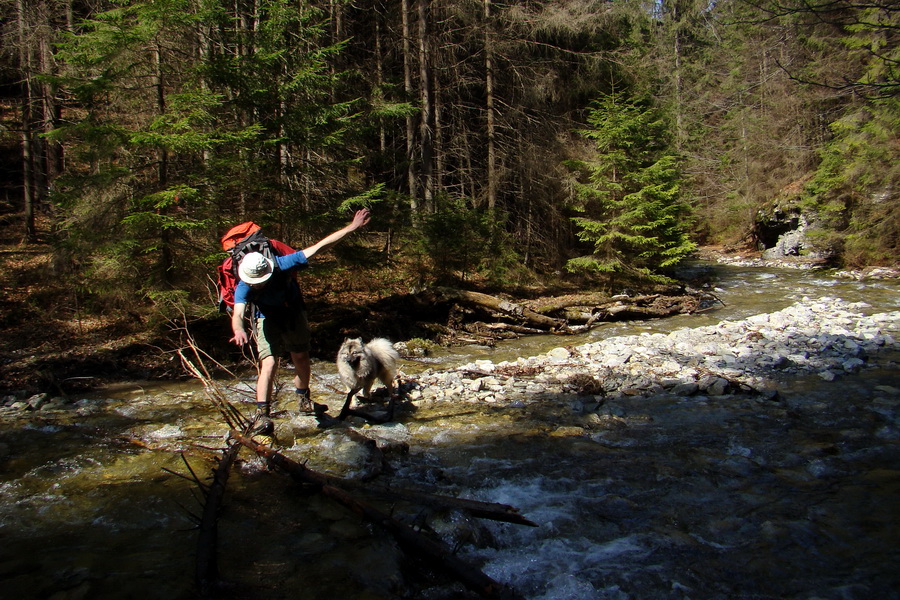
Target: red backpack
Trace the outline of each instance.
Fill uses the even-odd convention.
[[[239,279],[237,272],[237,267],[244,256],[251,252],[259,252],[270,258],[281,256],[295,252],[293,248],[282,242],[265,237],[259,226],[252,222],[245,222],[230,229],[222,236],[221,241],[223,250],[229,251],[230,255],[217,267],[219,298],[218,305],[220,312],[231,312],[234,305],[234,292]]]

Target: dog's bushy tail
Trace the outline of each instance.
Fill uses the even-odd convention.
[[[384,338],[375,338],[366,344],[366,348],[370,351],[381,364],[393,370],[399,358],[399,354],[395,349],[390,341]]]

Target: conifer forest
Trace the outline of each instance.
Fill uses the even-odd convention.
[[[252,219],[273,236],[300,248],[347,222],[356,207],[373,209],[365,246],[349,246],[359,263],[404,264],[409,285],[450,279],[521,283],[544,277],[591,281],[621,275],[655,282],[702,245],[760,249],[768,243],[761,227],[768,220],[800,218],[809,224],[810,252],[840,266],[893,264],[897,258],[900,167],[900,5],[889,0],[303,0],[3,0],[0,75],[3,224],[23,242],[43,241],[52,247],[54,276],[77,286],[80,300],[110,303],[180,294],[206,304],[207,276],[223,256],[218,237],[233,224]]]

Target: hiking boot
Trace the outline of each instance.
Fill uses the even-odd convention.
[[[255,435],[272,436],[275,430],[274,423],[270,418],[262,414],[258,414],[255,420],[255,423],[251,430],[251,435]]]
[[[297,394],[299,411],[301,413],[309,414],[313,413],[314,407],[310,395],[310,390],[308,389],[295,389],[295,393]]]

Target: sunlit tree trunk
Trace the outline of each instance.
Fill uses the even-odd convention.
[[[375,19],[375,67],[376,85],[380,92],[383,93],[384,87],[384,57],[382,27],[382,5],[376,2]],[[378,127],[379,151],[382,156],[386,153],[387,147],[386,130],[383,118],[379,118]]]
[[[57,98],[57,89],[55,84],[45,81],[42,85],[43,107],[43,127],[44,133],[48,133],[57,127],[62,120],[61,106]],[[64,156],[62,144],[47,141],[46,146],[46,158],[47,162],[46,169],[47,178],[50,185],[64,171]],[[55,70],[50,40],[45,36],[41,36],[41,72],[53,74]]]
[[[154,45],[152,52],[152,58],[154,66],[154,83],[156,98],[156,106],[157,114],[162,115],[166,110],[165,85],[162,66],[161,48],[158,43]],[[161,148],[158,152],[159,163],[158,166],[158,180],[160,188],[165,188],[168,183],[168,153],[165,148]]]
[[[437,73],[433,71],[434,125],[433,131],[434,167],[432,190],[443,190],[444,156],[444,143],[442,127],[442,101],[441,80]]]

